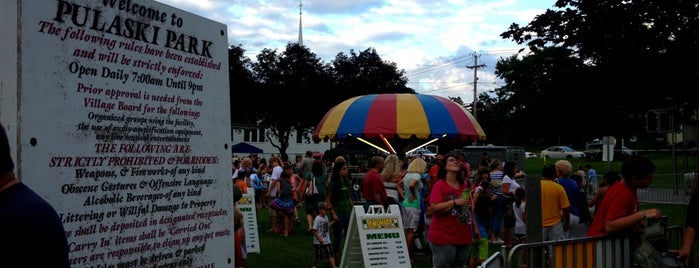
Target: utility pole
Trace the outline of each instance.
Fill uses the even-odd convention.
[[[478,59],[479,55],[474,52],[473,54],[474,60],[474,65],[468,66],[465,67],[467,68],[475,70],[474,71],[473,93],[473,99],[472,110],[474,118],[477,118],[477,79],[478,81],[477,72],[478,68],[486,67],[485,66],[485,64],[478,64]]]

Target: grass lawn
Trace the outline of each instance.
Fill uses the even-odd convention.
[[[304,219],[305,211],[303,208],[298,208],[298,213],[302,220],[300,225],[296,225],[287,238],[277,234],[265,231],[271,226],[268,210],[263,208],[257,210],[258,225],[260,242],[260,253],[249,253],[246,262],[246,267],[276,267],[280,268],[293,267],[312,267],[313,252],[312,237],[305,234],[308,227],[307,223]],[[423,255],[416,255],[416,262],[412,267],[432,267]],[[323,261],[318,263],[318,267],[331,267],[328,261]]]

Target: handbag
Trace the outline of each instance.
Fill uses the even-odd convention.
[[[668,216],[663,216],[658,220],[644,219],[644,225],[643,234],[644,238],[649,239],[647,238],[654,239],[661,238],[665,237],[665,231],[667,226],[667,222]]]
[[[313,176],[311,182],[310,180],[310,184],[308,184],[305,190],[305,197],[315,197],[317,194],[318,196],[318,190],[316,186],[316,183],[315,176]]]

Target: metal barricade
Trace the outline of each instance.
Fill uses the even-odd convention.
[[[500,252],[496,252],[478,266],[478,268],[496,268],[505,267],[504,258],[503,258],[501,253]]]
[[[520,267],[525,264],[529,267],[554,267],[558,268],[567,267],[594,268],[628,268],[632,267],[631,248],[629,238],[593,237],[520,244],[513,247],[510,251],[502,255],[506,256],[503,267]],[[491,256],[492,257],[500,253],[496,253]]]
[[[653,181],[649,187],[642,189],[638,189],[637,193],[639,202],[648,203],[675,204],[688,204],[689,200],[691,196],[689,191],[691,188],[694,176],[692,173],[684,174],[678,173],[676,174],[654,174],[654,178]]]

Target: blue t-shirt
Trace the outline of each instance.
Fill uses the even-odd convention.
[[[578,198],[580,189],[577,183],[573,180],[567,177],[563,178],[559,178],[557,182],[564,188],[571,206],[569,208],[571,214],[580,217],[579,202]]]
[[[597,183],[597,174],[595,169],[591,168],[587,170],[587,176],[588,180],[592,183]]]

